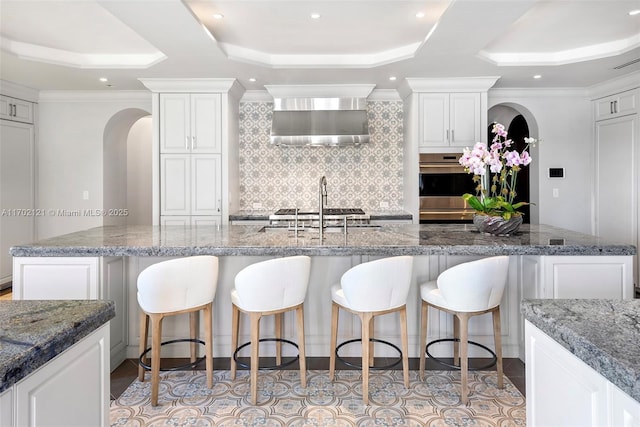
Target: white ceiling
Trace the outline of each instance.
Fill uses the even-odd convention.
[[[369,83],[381,89],[396,88],[405,77],[456,77],[501,76],[494,87],[586,87],[640,70],[640,61],[619,69],[614,67],[640,59],[640,15],[630,16],[629,11],[640,8],[640,0],[431,0],[419,1],[385,0],[368,1],[308,0],[136,0],[132,1],[116,0],[0,0],[0,79],[41,90],[144,90],[138,78],[237,78],[246,89],[263,89],[264,85],[295,84]],[[320,19],[311,19],[310,13],[320,13]],[[222,19],[213,18],[214,13],[224,14]],[[107,83],[98,81],[101,76],[109,79]]]

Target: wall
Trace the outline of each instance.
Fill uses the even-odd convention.
[[[136,108],[151,112],[151,95],[147,92],[53,92],[43,91],[40,95],[39,103],[38,162],[38,193],[37,208],[51,210],[51,214],[37,218],[37,238],[41,239],[102,225],[103,219],[101,215],[89,215],[87,210],[103,209],[103,142],[105,127],[113,116],[124,109]],[[83,200],[83,191],[88,191],[89,200]]]
[[[273,105],[269,102],[244,102],[240,104],[239,148],[240,170],[240,210],[251,209],[257,202],[266,210],[297,207],[317,210],[319,178],[324,175],[328,178],[328,207],[359,207],[367,211],[380,210],[380,202],[387,202],[390,209],[403,209],[403,117],[401,101],[371,101],[367,104],[371,142],[357,147],[279,147],[270,145],[269,138]]]
[[[530,126],[533,118],[538,127],[531,129],[531,136],[541,140],[532,151],[533,162],[530,166],[532,179],[538,175],[537,181],[531,183],[532,196],[537,192],[536,209],[539,223],[556,226],[584,233],[591,234],[591,220],[593,177],[593,127],[590,101],[585,90],[565,90],[496,89],[489,91],[488,99],[490,108],[499,104],[507,104],[517,109],[519,105],[531,114],[525,117]],[[565,171],[565,177],[561,179],[548,177],[548,168],[563,167]],[[558,188],[559,197],[553,198],[553,188]]]
[[[128,210],[128,215],[126,218],[126,225],[152,225],[152,175],[151,171],[152,153],[152,136],[151,132],[152,120],[152,116],[147,116],[137,121],[131,128],[127,140],[127,190],[126,194],[127,200],[126,206]]]

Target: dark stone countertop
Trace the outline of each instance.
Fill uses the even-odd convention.
[[[0,393],[6,390],[97,329],[115,316],[115,305],[113,301],[42,300],[14,300],[12,301],[0,301]]]
[[[324,240],[320,242],[317,234],[309,231],[301,232],[296,239],[292,231],[281,229],[264,232],[261,226],[246,225],[185,227],[181,226],[107,226],[94,228],[11,248],[10,254],[20,257],[45,256],[65,257],[84,256],[180,256],[204,255],[225,256],[286,256],[295,255],[328,256],[370,255],[379,256],[414,255],[474,255],[483,256],[506,255],[594,255],[598,256],[621,255],[633,255],[637,252],[634,246],[612,242],[593,236],[544,225],[523,225],[517,234],[510,236],[495,236],[479,233],[472,224],[401,224],[376,227],[351,227],[346,237],[342,232],[341,227],[324,233]]]
[[[640,402],[640,300],[634,299],[628,300],[569,299],[571,300],[522,300],[521,310],[526,319],[638,402]]]

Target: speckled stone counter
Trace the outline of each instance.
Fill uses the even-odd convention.
[[[623,391],[640,403],[640,300],[570,300],[522,300],[521,310],[527,320],[568,350]]]
[[[115,305],[112,301],[38,300],[26,300],[22,301],[0,301],[0,393],[4,391],[88,335],[111,319],[115,317]]]
[[[412,216],[409,212],[394,210],[380,210],[378,211],[370,211],[366,213],[370,215],[370,220],[375,221],[412,221]],[[268,221],[270,214],[271,216],[275,211],[253,210],[242,210],[229,215],[229,219],[231,222],[236,221]]]
[[[403,255],[478,255],[482,256],[507,255],[634,255],[637,249],[631,245],[618,244],[596,237],[549,226],[523,225],[516,235],[498,237],[479,233],[471,224],[441,224],[417,225],[408,224],[404,225],[387,225],[377,228],[350,229],[346,236],[341,232],[326,232],[324,240],[320,242],[316,233],[302,231],[296,239],[292,231],[262,231],[263,227],[247,225],[190,227],[174,226],[159,227],[153,226],[104,226],[10,248],[11,255],[19,257],[44,256],[66,257],[83,256],[180,256],[203,255],[228,256],[285,256],[302,254],[313,256],[370,255],[386,256]]]

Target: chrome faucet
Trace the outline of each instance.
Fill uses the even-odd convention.
[[[323,240],[324,218],[323,212],[325,204],[327,203],[327,181],[325,176],[321,176],[319,184],[319,238],[321,242]]]

